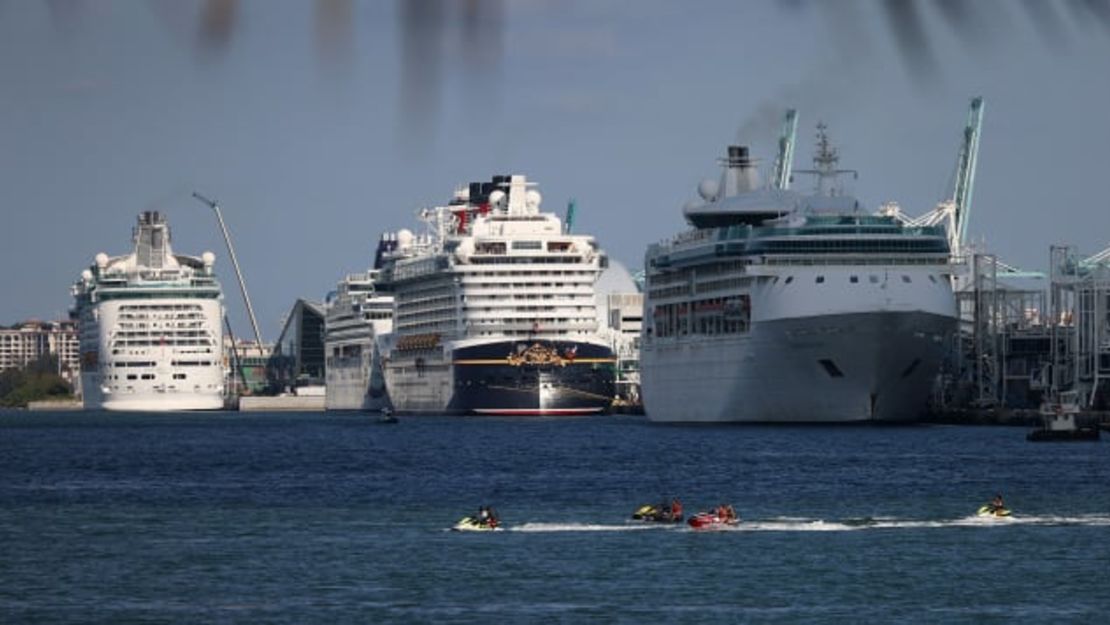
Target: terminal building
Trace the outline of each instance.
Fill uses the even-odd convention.
[[[322,304],[304,299],[298,299],[286,317],[281,333],[275,343],[267,365],[267,375],[271,389],[280,392],[288,391],[297,394],[323,394],[325,379],[324,327],[325,311]]]
[[[601,274],[595,286],[595,295],[598,312],[599,334],[607,339],[617,359],[615,406],[636,407],[641,405],[639,356],[643,314],[643,295],[640,286],[621,263],[610,258],[610,265]]]

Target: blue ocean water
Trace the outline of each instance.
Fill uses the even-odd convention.
[[[216,414],[155,415],[0,413],[0,623],[124,622],[425,623],[511,622],[907,622],[1105,622],[1110,606],[1104,578],[1110,569],[1110,446],[1106,443],[1026,443],[1024,429],[995,427],[681,427],[654,425],[639,417],[563,419],[407,418],[387,426],[368,416]],[[628,518],[637,505],[680,495],[688,512],[730,501],[743,519],[735,529],[711,532],[635,523]],[[497,507],[506,530],[492,533],[451,532],[448,527],[483,503]],[[974,511],[996,492],[1002,492],[1015,517],[981,520]]]

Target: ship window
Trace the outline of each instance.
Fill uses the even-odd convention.
[[[906,275],[902,275],[902,281],[905,283],[911,283],[911,279],[910,276]]]
[[[824,283],[825,279],[824,276],[817,276],[815,280],[816,283],[821,284],[819,283]]]
[[[859,279],[858,280],[858,276],[850,276],[850,282],[854,284],[854,283],[858,283]]]
[[[837,378],[844,377],[843,373],[835,364],[831,359],[822,359],[818,361],[826,371],[830,377]]]
[[[137,379],[137,375],[135,374],[128,374],[127,377],[128,380],[135,380]]]
[[[793,276],[788,276],[785,281],[785,284],[790,284],[793,280]]]
[[[142,374],[141,378],[144,380],[152,380],[155,378],[154,374]]]

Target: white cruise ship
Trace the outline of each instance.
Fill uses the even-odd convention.
[[[221,290],[213,271],[215,256],[207,251],[199,258],[172,253],[170,231],[165,219],[159,212],[143,212],[134,231],[134,252],[113,258],[101,252],[73,288],[80,337],[82,389],[85,408],[128,411],[164,411],[220,409],[224,407],[223,310]]]
[[[688,204],[683,213],[692,229],[646,251],[646,289],[644,331],[641,352],[642,393],[647,414],[653,422],[839,422],[916,420],[924,408],[957,324],[957,307],[952,289],[949,247],[944,227],[909,227],[889,216],[870,214],[835,185],[837,156],[820,125],[815,166],[819,190],[810,196],[779,188],[761,188],[746,147],[730,146],[720,184],[702,183],[699,191],[704,201]]]
[[[541,196],[523,176],[495,176],[490,183],[474,183],[457,191],[450,205],[426,209],[421,213],[431,232],[417,237],[405,230],[397,234],[397,249],[384,269],[395,299],[394,328],[383,343],[387,389],[397,412],[442,414],[567,415],[598,413],[607,410],[614,399],[615,357],[607,342],[599,337],[594,285],[608,261],[592,236],[567,233],[559,216],[540,211]]]
[[[375,268],[363,273],[349,274],[339,283],[335,294],[327,303],[325,321],[326,386],[325,405],[326,410],[355,410],[372,411],[390,408],[377,340],[392,330],[393,298],[380,278],[380,264],[384,254],[395,246],[396,241],[390,237],[383,237],[379,244]]]

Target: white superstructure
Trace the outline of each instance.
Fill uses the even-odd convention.
[[[325,404],[326,410],[381,410],[389,407],[380,353],[376,346],[377,338],[392,330],[393,296],[382,287],[379,269],[372,269],[364,273],[348,274],[338,285],[335,295],[327,301],[325,321],[326,391]]]
[[[200,258],[174,254],[170,245],[170,232],[163,216],[157,212],[141,213],[133,237],[135,248],[131,254],[113,257],[100,253],[73,288],[80,335],[82,389],[85,408],[139,411],[164,411],[219,409],[224,406],[223,319],[222,293],[213,271],[215,256],[207,251]]]
[[[909,421],[917,418],[924,408],[956,326],[957,309],[952,289],[949,248],[943,226],[908,227],[889,216],[871,214],[834,185],[836,154],[821,131],[815,171],[819,179],[817,194],[806,195],[783,189],[760,188],[746,148],[731,146],[721,182],[706,181],[699,190],[704,201],[689,204],[683,213],[694,228],[647,250],[644,327],[641,351],[642,390],[646,412],[653,421],[721,422],[726,421],[785,422]]]
[[[614,356],[606,341],[599,337],[594,285],[608,260],[592,236],[568,233],[557,215],[540,211],[541,195],[521,176],[495,176],[491,183],[473,183],[457,192],[451,204],[421,211],[431,231],[421,237],[402,230],[385,272],[395,299],[394,328],[383,345],[388,393],[396,410],[404,412],[484,414],[588,414],[607,410],[614,396]]]

